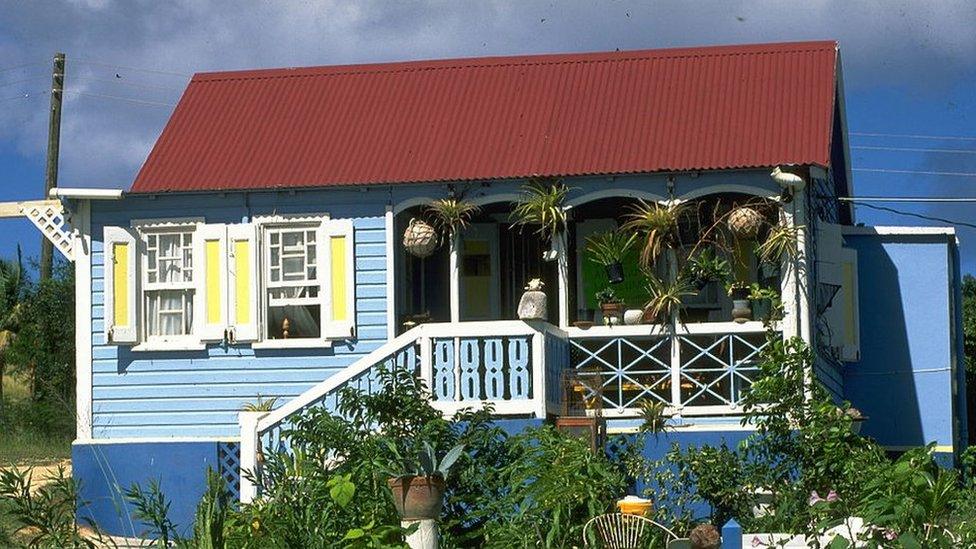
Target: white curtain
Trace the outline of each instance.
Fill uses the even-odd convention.
[[[192,324],[192,292],[180,290],[151,292],[147,294],[148,336],[166,336],[183,335],[189,333],[189,328]]]

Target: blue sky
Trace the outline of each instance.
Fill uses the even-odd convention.
[[[40,197],[43,188],[50,59],[58,50],[68,53],[67,92],[64,109],[60,182],[62,186],[127,188],[158,135],[191,73],[208,70],[313,65],[485,55],[588,51],[833,38],[841,43],[848,123],[850,132],[968,137],[973,139],[932,139],[851,135],[853,166],[859,168],[976,173],[976,154],[869,150],[857,146],[976,150],[976,2],[951,0],[927,1],[678,1],[400,1],[209,2],[194,0],[168,2],[93,0],[15,2],[0,0],[0,201]],[[976,196],[976,177],[936,176],[855,172],[856,196]],[[29,257],[37,254],[40,235],[24,220],[0,220],[0,256],[11,256],[19,243]],[[976,204],[936,205],[896,204],[895,208],[962,221],[975,221]],[[902,225],[939,224],[858,207],[857,219],[867,224]],[[964,272],[976,272],[976,230],[959,228]]]

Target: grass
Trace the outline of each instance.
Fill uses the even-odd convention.
[[[34,465],[49,464],[70,458],[71,442],[70,436],[61,436],[35,432],[23,425],[23,418],[18,416],[28,409],[29,390],[25,383],[18,377],[7,375],[3,381],[5,418],[0,418],[0,467],[12,465]]]

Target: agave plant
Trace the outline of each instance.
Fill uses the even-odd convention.
[[[546,178],[537,178],[529,181],[522,189],[522,194],[511,213],[512,227],[535,226],[535,231],[542,239],[547,241],[564,230],[566,225],[566,212],[563,205],[570,189],[560,181]]]
[[[657,324],[668,325],[681,309],[683,298],[693,296],[697,293],[686,277],[680,276],[669,283],[652,274],[648,273],[647,288],[649,299],[644,308],[646,314]]]
[[[384,442],[394,458],[394,463],[397,470],[387,472],[393,477],[403,477],[418,476],[447,478],[451,468],[464,451],[464,445],[460,444],[453,447],[438,462],[434,449],[429,442],[424,442],[422,447],[415,456],[411,455],[403,456],[393,441],[384,438]]]
[[[783,223],[779,223],[771,228],[764,242],[757,247],[757,254],[762,261],[772,263],[777,263],[783,260],[783,258],[791,259],[797,256],[799,248],[799,241],[800,231],[804,227],[800,225],[790,225]]]
[[[469,226],[471,218],[480,212],[480,207],[468,201],[453,197],[434,200],[426,207],[426,212],[435,227],[449,238],[453,239],[457,232],[462,231]]]
[[[632,205],[622,229],[635,231],[643,235],[644,241],[640,257],[641,265],[649,270],[663,250],[676,245],[679,218],[684,209],[682,205],[673,203],[665,206],[655,203],[649,203],[640,198],[639,203]]]
[[[278,398],[274,397],[266,400],[262,399],[261,395],[258,395],[256,402],[251,402],[245,403],[242,407],[242,411],[249,412],[266,412],[273,411]]]

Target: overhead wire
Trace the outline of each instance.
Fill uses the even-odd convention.
[[[954,172],[934,171],[912,170],[890,169],[880,168],[852,168],[852,171],[857,172],[885,173],[896,174],[926,175],[943,176],[976,177],[976,172]]]
[[[64,93],[84,96],[116,100],[124,101],[136,104],[164,107],[174,107],[176,104],[160,102],[143,100],[133,98],[90,92],[85,92],[65,89]]]
[[[119,65],[111,63],[99,61],[83,59],[72,59],[72,63],[109,67],[126,71],[136,71],[155,74],[184,77],[188,77],[192,76],[191,74],[155,69],[151,69]]]
[[[921,152],[940,153],[963,154],[976,154],[976,149],[950,149],[936,148],[894,147],[872,146],[851,146],[850,149],[863,150],[894,151],[897,152]]]
[[[945,135],[941,136],[935,135],[909,134],[879,133],[871,132],[847,132],[852,136],[877,137],[907,138],[912,139],[954,140],[967,141],[972,141],[976,142],[976,136],[951,136]]]
[[[26,63],[18,65],[8,67],[4,67],[0,68],[0,73],[24,68],[29,67],[42,65],[46,65],[48,63],[45,61],[43,62],[36,62]]]
[[[105,79],[93,78],[85,76],[80,76],[71,80],[74,82],[81,81],[82,83],[87,82],[109,83],[122,85],[140,89],[163,91],[170,91],[179,92],[183,89],[173,87],[150,85],[126,81],[125,79]]]
[[[855,203],[855,206],[861,206],[872,209],[921,219],[930,221],[934,221],[944,223],[951,225],[976,229],[976,224],[939,217],[900,210],[893,208],[867,203]]]

